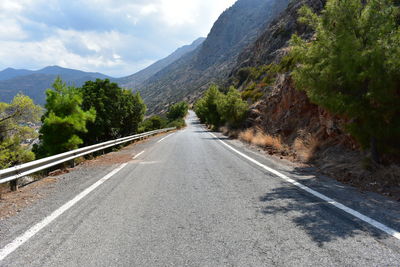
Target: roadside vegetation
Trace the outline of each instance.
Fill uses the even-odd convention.
[[[143,119],[146,107],[139,94],[135,94],[128,90],[122,89],[116,83],[111,83],[108,79],[104,80],[88,81],[80,88],[76,88],[72,86],[68,86],[58,78],[53,85],[53,89],[46,90],[46,112],[42,118],[42,126],[39,132],[40,144],[34,146],[33,150],[38,157],[41,158],[76,149],[81,146],[90,145],[137,133],[139,125]]]
[[[214,128],[217,128],[225,125],[230,128],[238,128],[242,126],[249,109],[247,102],[243,100],[240,93],[236,88],[232,87],[229,88],[226,93],[221,92],[219,87],[213,84],[205,93],[202,98],[199,99],[194,106],[194,109],[201,122],[205,123]]]
[[[189,107],[187,103],[183,101],[170,106],[167,113],[165,117],[157,115],[152,116],[144,121],[139,125],[139,132],[146,132],[159,129],[176,127],[178,129],[182,128],[186,126],[184,119],[188,113]]]
[[[6,103],[0,102],[0,169],[8,168],[14,165],[24,163],[35,159],[35,155],[31,150],[28,144],[23,144],[23,141],[36,139],[38,135],[32,127],[40,121],[40,117],[42,113],[42,108],[39,106],[34,104],[33,100],[28,97],[21,94],[17,94],[11,103]]]
[[[184,118],[187,114],[189,106],[186,102],[181,102],[171,105],[166,116],[153,116],[143,121],[146,110],[146,106],[139,93],[133,93],[129,90],[123,89],[107,80],[88,81],[81,87],[68,86],[58,77],[52,87],[46,91],[46,103],[44,108],[34,104],[31,98],[18,94],[11,103],[0,103],[0,170],[5,168],[76,149],[80,147],[99,143],[143,132],[170,127],[180,128],[185,126]],[[35,144],[26,143],[27,140],[35,141],[38,137],[39,141]],[[35,129],[34,125],[38,128],[41,123],[40,129]]]

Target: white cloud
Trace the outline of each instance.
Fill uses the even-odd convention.
[[[12,67],[37,69],[49,65],[58,65],[90,71],[99,71],[110,75],[119,76],[131,74],[160,58],[166,56],[182,44],[186,44],[201,36],[205,36],[221,12],[233,4],[236,0],[99,0],[71,1],[67,0],[0,0],[0,68]]]

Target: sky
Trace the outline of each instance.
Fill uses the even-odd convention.
[[[0,0],[0,70],[8,67],[34,70],[53,65],[93,72],[100,72],[115,77],[127,76],[140,70],[171,53],[179,47],[190,43],[199,37],[206,37],[212,26],[222,12],[234,4],[235,0]]]

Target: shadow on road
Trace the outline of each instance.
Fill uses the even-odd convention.
[[[321,247],[326,243],[339,239],[343,239],[359,235],[364,227],[357,219],[323,201],[316,198],[294,187],[288,186],[287,187],[275,188],[272,192],[260,197],[260,201],[266,203],[261,212],[264,214],[283,214],[294,222],[299,228],[304,230],[311,238],[315,242]],[[387,238],[388,236],[382,232],[375,230],[370,233],[377,238]]]

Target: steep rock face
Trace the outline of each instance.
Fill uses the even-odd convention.
[[[327,0],[295,0],[290,3],[284,12],[267,27],[265,28],[263,32],[256,41],[242,51],[238,58],[234,71],[236,71],[242,67],[255,66],[272,63],[271,62],[280,60],[281,50],[287,47],[289,41],[293,33],[297,33],[304,38],[310,38],[312,35],[312,31],[304,25],[298,22],[298,9],[304,5],[311,7],[316,12],[320,12],[323,8]]]
[[[212,83],[219,82],[228,76],[232,69],[235,65],[237,57],[242,50],[256,39],[260,30],[271,22],[287,5],[290,0],[238,0],[235,5],[225,11],[216,22],[207,38],[201,46],[159,72],[146,81],[139,89],[151,112],[162,112],[171,103],[184,99],[191,102],[195,99]]]

